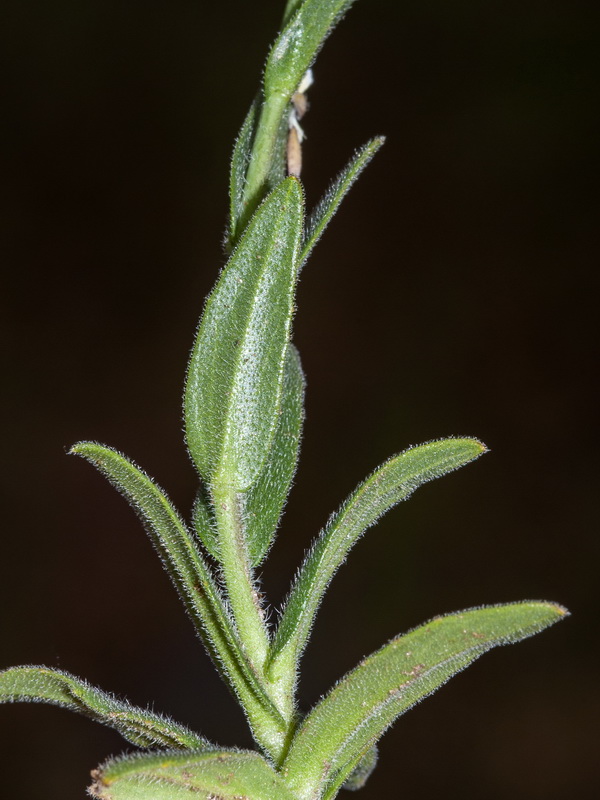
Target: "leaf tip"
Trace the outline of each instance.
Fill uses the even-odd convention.
[[[468,454],[468,461],[472,461],[477,459],[486,453],[490,452],[490,448],[486,444],[476,437],[466,437],[458,436],[456,437],[451,437],[447,440],[440,440],[443,441],[450,441],[455,440],[465,448],[465,454]]]
[[[556,612],[559,619],[565,618],[571,616],[571,612],[565,607],[557,603],[548,603],[549,607]]]
[[[67,450],[67,455],[75,455],[80,456],[85,458],[89,458],[93,448],[98,446],[97,442],[87,441],[78,441]]]
[[[483,442],[477,439],[473,439],[474,443],[478,449],[479,451],[478,455],[482,455],[486,453],[490,452],[490,448]]]
[[[287,185],[289,193],[297,194],[302,203],[304,200],[304,189],[302,183],[299,178],[295,175],[288,175],[284,180],[284,185]]]
[[[88,793],[91,798],[102,798],[104,791],[108,785],[102,775],[101,770],[98,768],[91,771],[92,784],[88,788]]]

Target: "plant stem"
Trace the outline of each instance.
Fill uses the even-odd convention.
[[[240,505],[236,492],[215,482],[213,489],[214,505],[219,537],[219,547],[224,578],[233,617],[250,665],[260,682],[264,684],[264,665],[269,647],[269,639],[264,621],[258,594],[252,578],[251,568],[248,556],[240,510]]]
[[[276,687],[266,679],[264,667],[270,644],[259,596],[254,582],[245,539],[240,503],[236,491],[216,480],[212,488],[219,541],[219,548],[222,570],[231,612],[235,623],[238,639],[243,650],[246,662],[259,685],[272,704],[276,715],[265,713],[266,708],[247,705],[240,696],[250,720],[256,739],[276,763],[281,763],[289,746],[290,735],[294,722],[293,705],[275,691]]]
[[[245,180],[242,206],[243,210],[236,226],[237,230],[243,231],[250,218],[263,198],[268,182],[268,178],[274,162],[282,118],[290,101],[290,94],[272,93],[264,97]],[[301,0],[287,0],[282,21],[282,29],[286,26],[290,19],[301,4]]]
[[[264,99],[260,114],[244,188],[241,218],[237,229],[243,231],[252,215],[265,195],[270,171],[274,160],[280,126],[289,98],[280,94],[272,94]]]

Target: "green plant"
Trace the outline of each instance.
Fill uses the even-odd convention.
[[[446,439],[412,448],[389,460],[360,485],[332,518],[305,559],[274,632],[269,631],[253,574],[271,545],[296,466],[303,413],[303,377],[298,354],[289,341],[298,273],[348,190],[383,142],[376,138],[358,152],[314,211],[305,219],[303,194],[298,176],[300,139],[297,118],[303,109],[300,88],[320,46],[352,0],[288,0],[282,31],[268,57],[261,92],[243,124],[232,159],[227,250],[232,254],[208,300],[191,357],[185,392],[186,443],[202,481],[194,506],[192,527],[186,525],[157,485],[120,453],[96,443],[80,443],[71,449],[94,464],[134,505],[215,665],[244,708],[260,752],[223,751],[168,718],[120,702],[68,674],[40,667],[11,668],[0,674],[0,695],[3,700],[36,700],[68,707],[119,730],[129,742],[154,751],[112,760],[95,771],[91,795],[102,798],[254,798],[333,798],[342,786],[360,788],[376,761],[376,741],[397,717],[491,647],[523,639],[562,618],[566,612],[554,603],[530,602],[468,610],[434,620],[388,643],[347,675],[303,719],[295,700],[298,666],[324,591],[356,540],[383,514],[423,484],[479,457],[486,448],[475,439]]]

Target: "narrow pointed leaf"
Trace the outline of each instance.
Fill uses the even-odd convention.
[[[271,94],[283,96],[289,101],[305,73],[312,65],[322,45],[337,23],[352,4],[353,0],[305,0],[293,14],[274,44],[270,52],[265,69],[264,80],[265,97]]]
[[[242,214],[244,190],[246,179],[246,175],[249,164],[256,127],[260,102],[258,98],[253,102],[240,130],[234,146],[230,171],[230,210],[229,241],[231,245],[238,237],[237,223]]]
[[[143,472],[123,455],[105,446],[91,442],[82,442],[75,445],[70,452],[82,456],[96,467],[126,498],[144,522],[146,530],[164,565],[196,629],[221,674],[238,696],[249,717],[249,721],[259,742],[267,748],[282,736],[283,722],[248,663],[211,573],[186,526],[162,490]]]
[[[112,696],[65,672],[38,666],[15,667],[0,673],[0,702],[43,702],[72,710],[117,730],[128,741],[141,747],[155,747],[185,749],[205,749],[211,746],[204,738],[168,718],[118,700]]]
[[[270,671],[274,680],[278,680],[284,675],[294,674],[296,662],[305,646],[320,602],[333,576],[346,557],[350,549],[365,531],[386,512],[401,501],[407,499],[419,486],[465,465],[485,452],[485,446],[477,440],[456,438],[430,442],[407,450],[386,462],[358,487],[331,519],[309,552],[288,599],[272,646]]]
[[[302,372],[298,351],[290,344],[287,352],[280,414],[272,446],[267,462],[256,483],[242,498],[243,512],[250,562],[254,567],[262,561],[273,541],[296,469],[303,419],[304,376]]]
[[[302,265],[306,261],[323,232],[337,211],[346,194],[379,149],[385,141],[385,137],[377,137],[369,142],[357,152],[345,169],[339,174],[327,192],[312,212],[308,218],[302,243],[300,261]]]
[[[297,800],[279,776],[258,753],[238,751],[214,751],[207,753],[165,753],[122,757],[108,762],[93,773],[94,782],[89,790],[90,796],[102,800],[190,800],[268,800]]]
[[[526,602],[473,609],[437,618],[410,632],[393,640],[360,663],[358,667],[346,675],[306,717],[295,736],[282,771],[286,781],[302,800],[319,797],[329,782],[339,783],[351,772],[367,746],[376,742],[395,719],[485,652],[499,645],[517,642],[538,632],[562,619],[568,613],[561,606],[545,602]]]
[[[210,484],[218,477],[220,483],[238,492],[249,488],[262,469],[272,442],[280,402],[285,354],[290,334],[299,243],[303,217],[303,197],[299,182],[291,178],[286,180],[269,195],[251,220],[206,304],[189,366],[185,399],[186,432],[189,450],[201,476]]]

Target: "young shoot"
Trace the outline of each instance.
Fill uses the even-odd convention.
[[[410,447],[392,456],[356,487],[315,538],[298,571],[274,628],[268,626],[255,572],[273,543],[296,469],[304,415],[304,376],[292,329],[298,275],[350,188],[384,142],[379,136],[360,147],[314,209],[307,209],[301,180],[303,131],[300,123],[308,107],[306,93],[313,81],[313,64],[327,37],[351,5],[353,0],[287,0],[281,30],[268,55],[260,87],[233,148],[229,186],[228,260],[204,306],[190,358],[184,389],[185,443],[197,474],[198,492],[189,520],[179,512],[152,478],[118,450],[95,442],[79,442],[69,450],[94,466],[135,508],[199,636],[220,675],[244,710],[257,750],[227,750],[161,714],[121,701],[67,672],[40,666],[13,667],[0,673],[0,700],[44,702],[68,708],[115,729],[139,751],[110,759],[93,771],[89,795],[104,800],[332,800],[342,788],[360,789],[376,765],[378,740],[397,718],[483,654],[497,646],[520,641],[556,623],[568,613],[559,604],[543,601],[523,601],[468,609],[434,619],[392,639],[349,671],[305,714],[298,705],[297,688],[301,660],[327,587],[359,538],[385,514],[425,484],[477,460],[487,449],[477,438],[452,437]]]

